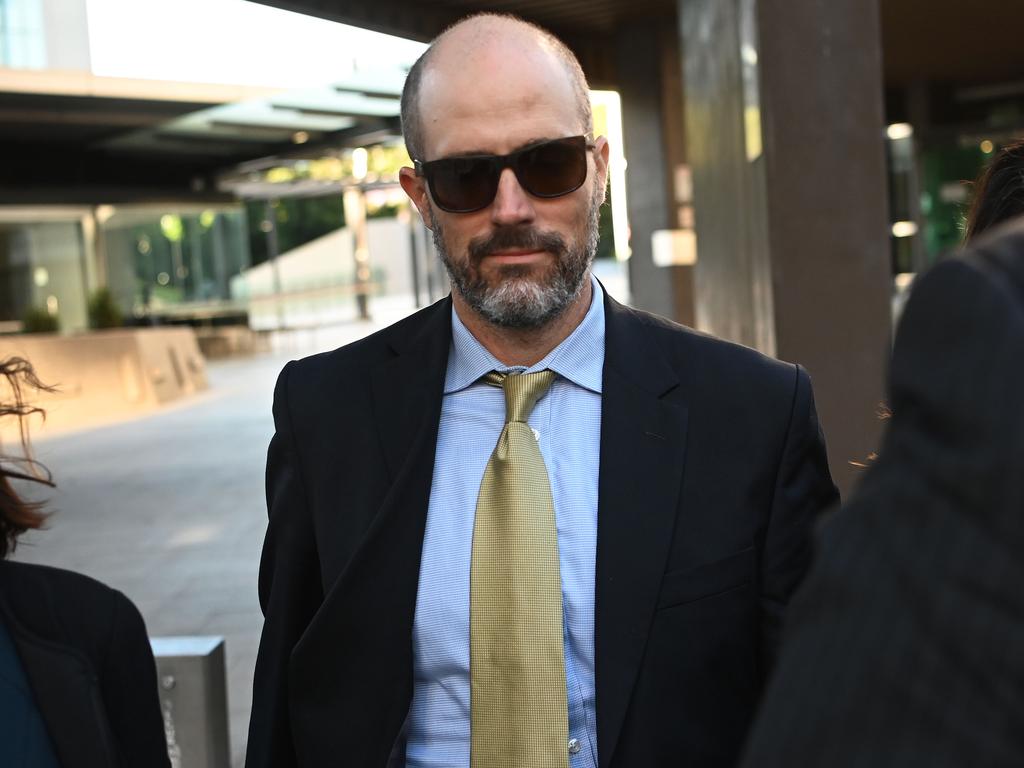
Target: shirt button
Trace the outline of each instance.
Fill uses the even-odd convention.
[[[581,749],[581,744],[579,740],[575,738],[571,738],[568,743],[568,752],[573,755],[579,753]]]

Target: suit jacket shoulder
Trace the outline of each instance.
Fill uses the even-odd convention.
[[[607,299],[607,330],[611,364],[630,364],[629,356],[620,353],[635,343],[637,336],[645,337],[653,345],[645,354],[660,354],[685,389],[700,392],[717,392],[722,399],[737,397],[777,403],[792,400],[798,377],[808,378],[806,372],[799,366],[770,357],[754,349],[701,332],[654,314],[628,307]]]
[[[169,764],[158,697],[155,667],[143,619],[131,601],[120,592],[82,574],[46,566],[0,560],[0,612],[7,623],[62,765],[70,767],[130,765],[164,766]]]
[[[389,326],[358,340],[333,350],[311,355],[289,364],[292,374],[289,381],[301,388],[298,400],[304,394],[321,394],[340,382],[350,382],[354,379],[365,378],[367,372],[401,352],[423,342],[425,336],[435,336],[443,332],[450,337],[450,323],[451,299],[445,298]]]
[[[93,659],[101,658],[100,649],[108,632],[111,615],[119,608],[135,612],[135,608],[123,594],[88,576],[55,567],[9,561],[3,561],[0,565],[0,591],[10,610],[24,629],[41,638],[74,647]]]

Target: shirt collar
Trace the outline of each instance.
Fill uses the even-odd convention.
[[[584,318],[571,334],[543,359],[529,368],[506,366],[495,358],[469,331],[452,308],[452,343],[447,368],[444,393],[449,394],[466,388],[491,371],[508,372],[533,372],[550,369],[579,386],[599,394],[601,393],[605,345],[605,320],[603,291],[597,279],[591,275],[592,295],[591,304]]]

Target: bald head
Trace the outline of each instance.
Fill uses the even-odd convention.
[[[409,155],[417,160],[427,159],[427,132],[442,117],[446,107],[445,91],[483,90],[500,88],[511,79],[534,78],[552,89],[564,88],[568,98],[574,103],[582,133],[592,132],[592,118],[587,81],[579,62],[567,46],[547,30],[509,15],[479,14],[462,19],[435,39],[410,70],[401,98],[401,123]]]

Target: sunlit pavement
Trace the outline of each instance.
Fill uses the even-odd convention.
[[[150,635],[222,635],[226,639],[233,766],[243,765],[253,672],[262,620],[257,598],[258,563],[266,522],[263,477],[267,444],[272,434],[271,400],[276,375],[286,360],[353,340],[405,314],[405,309],[378,307],[374,324],[356,323],[292,335],[277,344],[278,350],[271,355],[209,364],[210,390],[145,418],[36,441],[36,456],[50,468],[59,487],[49,496],[53,513],[49,529],[24,537],[15,559],[58,566],[86,573],[126,593],[142,611]]]

